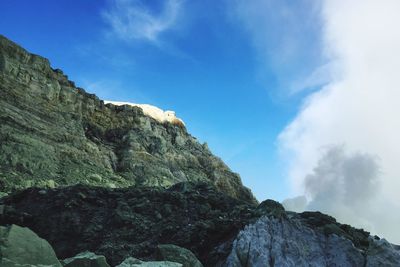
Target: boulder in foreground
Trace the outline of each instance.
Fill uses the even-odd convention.
[[[53,249],[47,241],[37,236],[34,232],[27,228],[16,225],[9,226],[0,226],[0,253],[1,257],[0,262],[0,266],[5,267],[11,267],[37,265],[42,265],[56,267],[61,267],[60,261],[59,262]]]
[[[163,244],[158,246],[158,254],[159,252],[158,258],[161,260],[165,260],[170,261],[177,262],[182,264],[182,267],[204,267],[201,263],[191,251],[181,247],[171,244]]]
[[[62,261],[64,267],[110,267],[110,266],[107,262],[105,257],[101,255],[97,255],[91,252],[86,251],[86,252],[79,253],[79,254],[71,258],[66,259]]]
[[[147,262],[139,260],[135,258],[129,257],[120,264],[115,267],[182,267],[182,264],[174,262],[166,261],[151,261]]]

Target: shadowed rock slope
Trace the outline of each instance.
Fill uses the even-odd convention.
[[[255,205],[230,197],[220,192],[214,187],[205,183],[179,183],[168,189],[153,187],[137,187],[113,189],[80,185],[63,188],[49,189],[31,188],[11,195],[0,200],[0,225],[15,224],[28,227],[41,237],[49,241],[60,259],[71,257],[80,252],[88,250],[100,255],[105,255],[109,263],[114,266],[129,256],[142,259],[154,259],[157,245],[162,244],[174,244],[191,250],[207,266],[211,266],[228,255],[230,244],[223,246],[225,242],[233,240],[238,231],[261,215],[264,211],[258,211]]]
[[[212,155],[206,144],[201,144],[187,132],[184,126],[174,125],[170,123],[161,123],[143,114],[142,110],[138,107],[107,105],[95,95],[87,93],[82,89],[75,86],[61,70],[51,68],[48,59],[32,54],[0,35],[0,192],[9,192],[13,190],[34,186],[51,187],[81,183],[109,187],[122,187],[139,185],[167,187],[179,182],[190,181],[211,183],[232,197],[251,202],[255,201],[250,191],[242,185],[240,177],[234,173],[218,158]]]
[[[400,248],[376,237],[371,237],[369,233],[337,222],[333,217],[316,212],[295,213],[286,211],[279,203],[268,199],[257,206],[228,196],[207,183],[179,183],[168,189],[157,187],[138,187],[113,189],[81,185],[52,189],[31,188],[0,199],[0,225],[9,225],[13,224],[28,227],[52,245],[59,259],[67,258],[84,251],[92,251],[99,255],[104,255],[111,266],[115,266],[128,257],[134,257],[143,260],[156,260],[158,244],[174,244],[192,251],[204,266],[236,266],[240,267],[263,266],[400,266]]]

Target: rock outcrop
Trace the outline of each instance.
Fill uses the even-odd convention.
[[[63,267],[110,267],[110,266],[107,262],[105,257],[102,255],[97,255],[91,252],[85,251],[87,252],[82,252],[73,257],[65,259],[62,261]]]
[[[139,260],[135,258],[129,257],[120,264],[115,267],[182,267],[182,264],[174,262],[166,261],[151,261],[147,262]]]
[[[32,54],[0,35],[0,193],[33,186],[54,187],[79,183],[110,187],[123,187],[136,185],[157,186],[166,187],[184,181],[206,182],[214,185],[220,190],[233,197],[250,202],[255,202],[251,192],[243,186],[239,176],[231,171],[222,161],[211,153],[205,144],[201,144],[187,132],[184,126],[171,123],[167,121],[161,122],[145,114],[140,107],[106,104],[95,95],[87,93],[81,88],[75,86],[61,70],[51,68],[48,59]]]
[[[192,252],[184,248],[171,244],[160,244],[162,245],[158,245],[157,250],[158,248],[158,253],[157,258],[161,260],[171,261],[181,263],[183,267],[204,267],[201,263]]]
[[[256,223],[246,226],[244,230],[239,233],[233,244],[232,251],[223,266],[235,267],[258,266],[272,267],[277,266],[287,267],[306,266],[318,267],[320,266],[363,267],[384,266],[392,267],[400,266],[400,249],[383,239],[375,238],[362,231],[354,232],[355,236],[351,236],[345,231],[351,227],[337,224],[336,222],[318,227],[312,227],[312,221],[305,221],[301,216],[293,214],[291,218],[285,217],[278,218],[265,216],[259,219]],[[361,238],[364,243],[354,244],[354,238]],[[326,231],[326,229],[337,229],[334,231]]]

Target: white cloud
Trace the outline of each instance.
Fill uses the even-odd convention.
[[[327,84],[335,75],[334,72],[334,62],[332,62],[320,66],[313,71],[311,73],[309,76],[302,77],[299,79],[293,81],[289,87],[289,94],[295,94],[301,91],[304,91],[314,89],[317,87],[320,87]]]
[[[145,5],[146,1],[136,0],[111,0],[111,7],[103,13],[104,20],[110,25],[113,34],[122,40],[129,41],[139,40],[151,42],[157,44],[161,34],[169,30],[175,26],[182,8],[183,0],[166,0],[160,12],[155,12]]]
[[[320,161],[324,159],[327,147],[345,144],[346,154],[365,153],[378,157],[381,170],[379,178],[381,190],[369,192],[369,194],[376,193],[374,202],[369,206],[362,206],[364,218],[368,220],[369,228],[395,242],[400,242],[399,223],[400,196],[398,192],[400,185],[400,166],[398,162],[400,155],[400,143],[397,139],[400,135],[400,106],[398,102],[400,98],[400,17],[397,13],[400,9],[400,0],[352,0],[324,0],[322,8],[322,20],[324,24],[324,48],[325,56],[335,63],[335,73],[340,73],[319,91],[312,94],[306,99],[302,108],[296,117],[279,136],[280,147],[290,162],[289,173],[295,194],[304,194],[311,174],[314,182],[324,179],[316,170]],[[357,186],[363,187],[369,183],[367,173],[358,172],[359,165],[352,165],[352,174],[358,182],[346,189],[349,193],[360,195],[366,192],[359,192]],[[357,214],[357,208],[349,204],[349,214],[340,214],[346,222],[360,225],[350,213]],[[334,201],[341,190],[337,191],[329,186],[330,195],[324,195],[330,201]],[[312,196],[314,205],[323,189],[318,189]],[[319,209],[329,211],[329,206],[320,202]],[[340,177],[334,177],[335,181],[340,182]]]

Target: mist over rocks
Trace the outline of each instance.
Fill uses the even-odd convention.
[[[317,8],[320,17],[318,21],[321,40],[321,55],[324,61],[313,73],[324,72],[326,80],[322,86],[307,94],[297,114],[281,133],[278,138],[279,148],[287,165],[287,173],[294,195],[304,194],[304,183],[308,175],[316,168],[326,152],[324,148],[334,146],[345,146],[346,154],[366,154],[379,159],[379,187],[373,189],[373,201],[361,208],[349,205],[348,214],[341,219],[359,226],[361,216],[363,225],[370,223],[369,230],[383,236],[396,243],[400,243],[400,234],[398,227],[400,220],[400,209],[400,199],[398,191],[400,187],[400,167],[398,163],[400,147],[398,140],[400,133],[400,121],[398,117],[400,106],[398,102],[400,95],[400,81],[397,70],[400,69],[400,37],[399,30],[400,18],[397,13],[400,8],[400,2],[395,0],[382,1],[364,0],[347,1],[343,0],[327,0],[309,4]],[[355,195],[364,193],[359,191],[368,181],[363,182],[361,177],[359,182],[364,184],[353,186]],[[364,166],[353,165],[353,168],[365,169]],[[321,206],[327,207],[326,203]]]
[[[329,146],[311,173],[305,176],[303,184],[304,190],[304,195],[284,200],[282,203],[287,210],[299,212],[307,210],[324,212],[333,216],[343,223],[348,223],[367,230],[374,234],[385,236],[388,240],[396,242],[400,236],[397,230],[397,226],[396,222],[400,222],[400,217],[397,212],[390,212],[398,209],[393,205],[382,197],[382,179],[383,171],[380,165],[380,160],[377,156],[364,153],[350,153],[346,150],[346,146]]]

